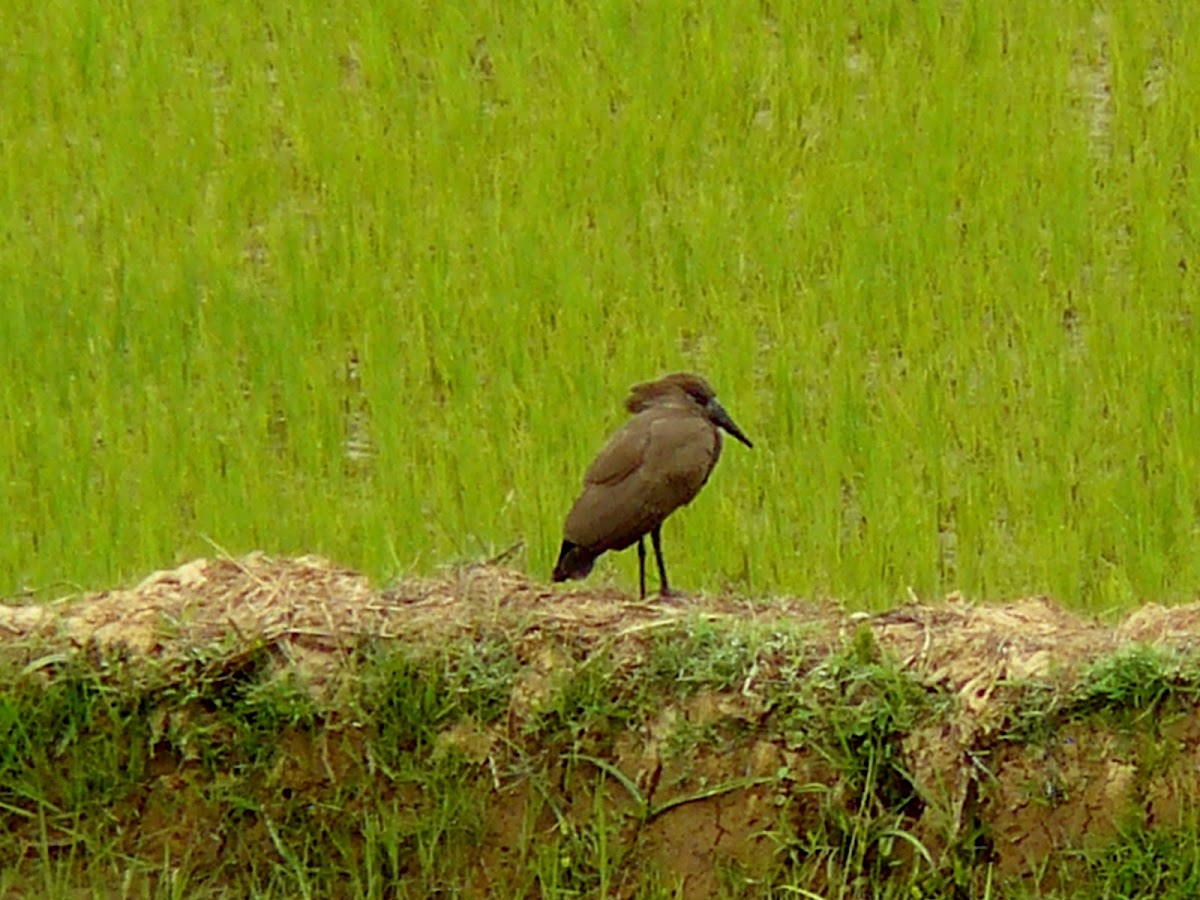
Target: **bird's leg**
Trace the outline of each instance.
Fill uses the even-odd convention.
[[[661,525],[652,529],[651,536],[656,558],[660,580],[660,594],[665,597],[673,596],[669,585],[661,548]]]
[[[645,600],[646,595],[645,578],[645,560],[646,554],[644,542],[644,537],[639,537],[638,542],[640,599]]]

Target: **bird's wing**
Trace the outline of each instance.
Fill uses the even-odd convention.
[[[638,474],[644,460],[652,433],[653,415],[645,412],[634,417],[615,433],[590,466],[584,478],[583,491],[568,514],[564,530],[566,539],[578,545],[600,550],[624,548],[655,525],[653,512],[647,509],[641,497],[642,485]]]
[[[564,530],[564,537],[573,543],[599,552],[622,549],[629,546],[661,522],[662,516],[643,500],[641,478],[633,476],[609,485],[589,484],[572,507],[567,517]]]
[[[719,446],[716,431],[704,418],[653,409],[634,418],[612,438],[588,471],[583,491],[568,514],[564,536],[573,543],[601,551],[625,548],[662,522],[675,509],[690,502],[703,485],[714,465]]]
[[[651,418],[643,415],[634,417],[615,433],[587,470],[584,480],[585,488],[592,485],[612,485],[622,481],[638,469],[644,459],[651,436]]]

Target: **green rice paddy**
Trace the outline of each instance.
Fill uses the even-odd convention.
[[[548,577],[564,516],[590,458],[621,419],[627,386],[681,368],[705,373],[756,449],[732,443],[702,496],[664,529],[672,580],[682,589],[832,595],[868,606],[956,590],[987,599],[1039,591],[1097,611],[1195,595],[1200,586],[1200,330],[1197,283],[1200,272],[1200,19],[1186,2],[1014,2],[536,3],[106,2],[7,3],[0,25],[0,597],[103,587],[194,556],[221,552],[320,553],[383,578],[491,555],[523,540],[513,564]],[[593,577],[634,589],[636,556],[608,559]]]

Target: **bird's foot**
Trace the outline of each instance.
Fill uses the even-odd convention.
[[[677,590],[668,588],[660,590],[658,597],[659,600],[673,605],[685,605],[688,601],[687,595]]]

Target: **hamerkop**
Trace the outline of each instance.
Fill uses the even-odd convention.
[[[722,443],[720,428],[749,447],[754,446],[717,401],[714,390],[701,376],[681,372],[633,387],[624,405],[634,417],[613,435],[587,471],[582,492],[566,517],[563,542],[553,574],[554,582],[587,577],[599,555],[638,544],[640,596],[645,599],[645,534],[651,535],[658,568],[661,595],[671,595],[661,547],[661,525],[670,514],[693,499],[706,482],[719,459]]]

